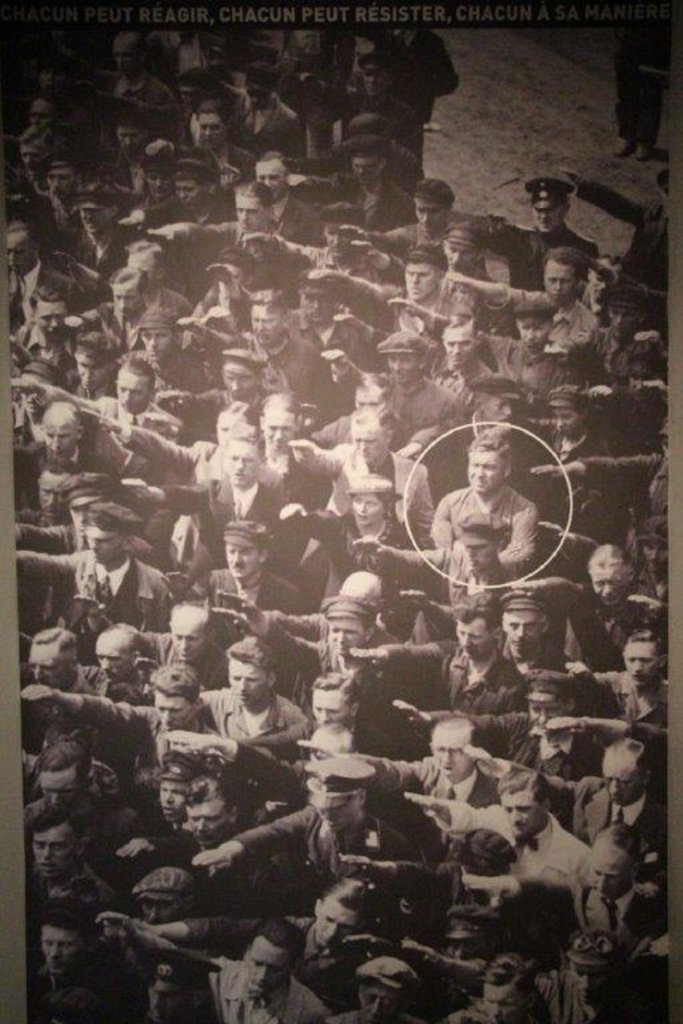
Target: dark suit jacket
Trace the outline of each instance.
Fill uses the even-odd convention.
[[[309,207],[291,194],[287,200],[281,217],[276,226],[276,233],[285,240],[296,244],[318,246],[322,245],[323,239],[322,225],[320,219]]]
[[[574,791],[573,833],[584,842],[592,844],[599,832],[610,825],[612,807],[605,779],[587,777],[580,781]],[[667,845],[667,816],[665,808],[648,796],[645,800],[642,810],[632,827],[642,841],[644,854],[657,855],[658,861],[664,857]],[[653,867],[657,863],[650,858],[649,862]],[[664,868],[663,861],[658,867]]]
[[[256,600],[257,606],[264,610],[274,610],[289,614],[298,615],[302,609],[301,597],[296,587],[286,580],[265,570],[262,576]],[[218,589],[233,594],[238,593],[236,582],[228,569],[216,569],[210,573],[207,583],[207,588],[212,604],[218,603],[216,596]]]

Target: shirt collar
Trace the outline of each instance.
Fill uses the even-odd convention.
[[[124,563],[116,569],[109,572],[99,563],[95,563],[95,569],[98,580],[102,582],[106,579],[108,579],[111,590],[114,595],[117,593],[131,564],[131,560],[128,556]]]
[[[631,826],[639,817],[643,809],[646,799],[646,795],[644,794],[639,800],[622,808],[623,812],[623,819],[625,824]],[[616,804],[612,804],[612,809],[611,814],[613,823],[616,819],[616,816],[618,812],[618,808]]]

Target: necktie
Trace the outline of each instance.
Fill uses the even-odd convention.
[[[607,912],[609,924],[609,930],[614,933],[617,930],[619,922],[617,909],[615,901],[607,898],[603,898],[603,903]]]
[[[98,596],[100,603],[106,607],[113,601],[113,592],[111,586],[110,579],[107,574],[98,584]]]
[[[623,806],[619,806],[616,811],[614,817],[614,822],[618,824],[624,824],[625,819],[624,816],[624,811]]]
[[[10,298],[9,310],[10,314],[10,326],[13,331],[22,324],[25,319],[23,305],[25,287],[23,277],[15,271],[11,271],[9,284]]]

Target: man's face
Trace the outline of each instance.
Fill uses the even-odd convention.
[[[299,426],[296,414],[283,409],[271,408],[263,416],[261,425],[263,438],[265,443],[266,451],[273,454],[284,455],[289,453],[288,443],[297,437]]]
[[[165,924],[181,920],[185,913],[187,900],[183,895],[169,894],[162,898],[148,894],[143,895],[139,902],[140,908],[140,916],[143,922],[148,925]]]
[[[84,791],[84,786],[78,774],[78,769],[76,764],[64,769],[52,771],[42,771],[39,775],[39,787],[48,805],[54,807],[67,808],[73,806],[77,797]]]
[[[324,226],[324,234],[326,247],[333,260],[339,260],[349,256],[352,251],[350,244],[351,239],[342,231],[338,225],[329,224]]]
[[[49,95],[57,95],[63,92],[67,83],[67,77],[65,73],[61,68],[46,66],[39,71],[38,80],[39,88],[41,93]]]
[[[179,1024],[190,1019],[195,1013],[195,997],[193,992],[184,989],[175,984],[157,980],[147,990],[149,1010],[144,1019],[152,1024]]]
[[[388,354],[388,368],[391,381],[400,386],[408,386],[416,383],[423,378],[423,366],[422,359],[414,353],[402,352]]]
[[[41,930],[41,949],[49,975],[56,978],[69,973],[77,964],[85,948],[84,939],[74,930],[44,924]]]
[[[341,656],[346,656],[352,647],[364,647],[367,643],[368,630],[360,621],[352,618],[335,618],[329,622],[329,642],[332,653]]]
[[[315,327],[324,328],[330,325],[336,306],[336,300],[329,292],[321,290],[304,289],[301,293],[300,302],[300,308],[306,320]]]
[[[186,821],[186,801],[188,785],[186,782],[177,781],[173,779],[162,779],[160,785],[159,799],[161,812],[164,820],[172,824],[180,824]]]
[[[510,651],[515,660],[522,660],[531,655],[537,650],[543,636],[547,629],[547,619],[540,610],[529,609],[516,611],[507,611],[503,613],[502,628]]]
[[[68,822],[60,824],[41,832],[36,832],[33,837],[32,847],[35,866],[38,873],[43,879],[48,880],[58,879],[66,877],[76,869],[82,852],[82,843]]]
[[[363,1024],[389,1024],[397,1020],[402,1000],[402,990],[388,987],[378,982],[369,980],[364,982],[359,986],[358,998],[360,1006],[360,1018]]]
[[[381,388],[371,385],[359,385],[355,394],[355,406],[356,410],[369,409],[376,411],[387,411],[388,408],[386,396]]]
[[[196,722],[198,710],[197,705],[182,696],[170,696],[155,690],[154,699],[154,705],[159,715],[161,731],[166,732],[175,730],[192,729]]]
[[[175,336],[173,331],[169,328],[152,328],[141,330],[140,335],[145,351],[153,365],[162,365],[175,348]]]
[[[603,762],[603,775],[607,782],[610,796],[613,803],[622,807],[628,806],[638,801],[645,795],[649,776],[648,772],[640,768],[635,757],[627,751],[618,752],[609,750],[605,754]]]
[[[74,355],[79,381],[82,387],[92,390],[96,390],[106,385],[111,373],[111,364],[102,362],[93,351],[83,348],[77,348]]]
[[[259,383],[259,377],[258,373],[251,371],[245,366],[226,361],[222,368],[222,381],[230,402],[244,401],[250,402],[258,391]]]
[[[121,408],[131,415],[139,415],[147,409],[152,396],[152,391],[149,380],[145,377],[136,375],[127,369],[120,369],[117,379],[117,396]]]
[[[273,674],[261,666],[240,661],[230,656],[229,661],[229,669],[230,687],[234,694],[238,706],[253,714],[258,714],[271,704],[274,681]]]
[[[217,794],[204,802],[186,807],[188,828],[202,849],[213,849],[229,838],[233,834],[236,820],[236,812],[234,807],[228,806],[222,797]]]
[[[30,126],[38,126],[41,128],[48,128],[54,123],[56,115],[55,106],[48,98],[37,98],[31,103],[28,120]]]
[[[499,630],[490,628],[483,618],[477,618],[470,622],[456,621],[456,636],[461,649],[466,656],[475,661],[485,661],[492,656],[497,647]]]
[[[277,202],[284,198],[288,191],[287,174],[286,169],[280,160],[259,161],[256,166],[256,180],[264,184],[269,188],[274,202]]]
[[[532,206],[532,218],[535,228],[542,233],[551,233],[556,231],[563,226],[568,212],[569,206],[568,202],[553,203],[541,202]]]
[[[439,268],[427,263],[407,263],[405,271],[405,282],[407,298],[413,303],[424,305],[436,298],[443,278],[443,273]]]
[[[235,580],[245,585],[258,582],[261,574],[263,565],[267,557],[267,553],[257,545],[235,538],[229,538],[225,544],[225,553],[227,566]]]
[[[225,464],[226,471],[231,485],[238,490],[247,490],[257,483],[260,465],[257,447],[249,442],[239,441],[233,438],[226,453]]]
[[[369,470],[374,471],[378,470],[389,454],[389,448],[390,440],[388,431],[378,424],[370,424],[366,425],[352,424],[351,437],[355,455],[366,464]]]
[[[127,538],[121,532],[107,530],[91,525],[85,527],[85,534],[87,545],[94,553],[96,561],[106,569],[110,567],[115,568],[121,564],[127,553]]]
[[[527,350],[534,351],[542,351],[547,343],[552,325],[552,319],[543,319],[539,317],[519,317],[516,321],[517,329],[522,343]]]
[[[361,156],[360,155],[352,157],[352,173],[363,188],[376,188],[381,182],[383,172],[385,168],[385,160],[377,156]]]
[[[179,202],[190,211],[199,210],[205,201],[209,194],[209,186],[203,182],[194,178],[188,176],[186,177],[176,177],[174,186],[175,190],[175,195]]]
[[[10,230],[7,235],[7,256],[9,269],[19,275],[24,276],[34,267],[38,259],[38,252],[37,248],[30,238],[27,231],[22,228]]]
[[[476,410],[479,421],[497,423],[504,423],[511,422],[513,415],[513,407],[510,399],[503,396],[495,395],[483,395],[477,398]]]
[[[636,866],[633,860],[626,852],[615,847],[609,842],[599,840],[595,843],[590,856],[590,878],[591,886],[603,899],[616,900],[631,889],[635,880]]]
[[[544,270],[544,287],[547,295],[553,304],[561,308],[572,304],[578,297],[579,280],[575,269],[571,266],[561,264],[549,259]]]
[[[90,234],[96,234],[105,232],[111,227],[119,215],[118,207],[112,206],[103,206],[91,204],[79,207],[79,212],[82,224],[86,232]]]
[[[225,142],[227,137],[227,132],[225,124],[219,114],[214,112],[210,113],[200,113],[197,118],[197,124],[199,141],[201,145],[213,150],[219,150]]]
[[[363,85],[367,95],[371,97],[377,97],[385,95],[391,83],[391,77],[386,69],[374,66],[370,66],[362,70]]]
[[[118,72],[127,75],[142,69],[144,61],[144,55],[141,44],[138,40],[123,36],[115,40],[113,47],[113,56],[115,65]]]
[[[291,974],[292,960],[291,954],[287,950],[273,944],[262,936],[258,936],[252,943],[244,958],[247,971],[247,992],[250,999],[267,998],[288,986]]]
[[[553,406],[552,412],[554,428],[559,437],[574,440],[579,439],[585,431],[586,423],[586,414],[571,405],[559,405]]]
[[[448,369],[455,372],[462,372],[470,360],[476,344],[474,336],[468,332],[445,329],[443,337],[443,345],[445,350]]]
[[[456,784],[468,778],[474,770],[476,762],[462,749],[471,742],[471,729],[466,725],[455,723],[451,725],[437,725],[432,733],[431,746],[432,754],[436,760],[440,769],[451,782]]]
[[[474,451],[469,454],[468,463],[468,479],[473,491],[477,494],[484,496],[495,495],[503,485],[508,474],[509,468],[507,461],[496,452]]]
[[[75,651],[67,649],[60,652],[58,642],[48,644],[36,644],[32,645],[29,658],[29,663],[35,682],[59,689],[67,687],[74,680],[77,666]]]
[[[313,689],[312,698],[312,711],[314,720],[318,726],[340,723],[352,729],[359,704],[351,701],[340,689],[332,690]]]
[[[82,433],[81,425],[70,409],[55,407],[45,413],[42,423],[42,429],[48,460],[57,464],[70,462],[76,455],[78,446]]]
[[[476,576],[493,570],[498,565],[498,546],[494,541],[479,537],[468,537],[460,540],[461,545],[465,552],[467,565],[472,573]]]
[[[127,318],[132,318],[142,310],[144,303],[144,297],[138,281],[133,280],[123,283],[112,285],[112,299],[115,316],[121,321]]]
[[[641,641],[632,640],[627,643],[623,652],[625,668],[630,678],[637,688],[645,688],[659,679],[661,667],[661,659],[655,642],[645,640]]]
[[[434,203],[423,199],[415,198],[415,213],[417,222],[427,235],[439,239],[445,232],[447,228],[451,211],[450,207]]]
[[[59,474],[45,469],[41,474],[38,481],[39,493],[39,502],[43,520],[45,525],[53,525],[63,521],[65,505],[63,493],[61,491],[61,486],[65,478],[65,474]]]
[[[264,208],[258,198],[246,196],[238,192],[235,199],[237,220],[241,233],[269,233],[272,227],[272,218],[270,208]]]
[[[332,897],[317,900],[315,908],[315,936],[318,946],[323,950],[333,951],[339,948],[344,938],[356,931],[360,925],[361,915],[355,910],[346,907]]]
[[[159,169],[150,169],[145,172],[145,178],[149,193],[150,198],[154,203],[158,203],[174,194],[174,180],[171,172],[165,172]]]
[[[310,803],[319,813],[322,818],[333,831],[339,831],[361,824],[365,815],[365,793],[361,792],[342,794],[328,792],[324,785],[310,789]]]
[[[546,826],[548,817],[548,809],[544,803],[537,802],[531,788],[513,793],[503,793],[501,797],[501,804],[506,815],[515,843],[534,837]]]
[[[35,306],[34,319],[42,331],[47,341],[58,341],[67,313],[67,307],[64,301],[50,302],[38,299]]]
[[[358,526],[362,530],[378,530],[384,527],[386,520],[386,506],[384,502],[377,494],[362,492],[351,495],[351,510]]]
[[[172,612],[170,626],[172,638],[174,659],[182,663],[192,664],[203,652],[207,643],[207,619],[202,610],[182,609]]]
[[[119,683],[131,680],[135,673],[135,657],[133,645],[128,637],[122,633],[111,632],[102,634],[98,637],[96,644],[96,655],[101,669],[105,672],[109,683]]]
[[[531,727],[541,732],[545,731],[549,720],[558,717],[563,717],[571,714],[573,710],[568,702],[549,694],[530,696],[527,703]]]
[[[48,189],[50,196],[55,197],[63,201],[70,197],[75,191],[78,179],[74,167],[65,166],[63,167],[56,167],[48,171],[46,178]]]
[[[589,572],[593,589],[601,604],[608,609],[616,608],[622,603],[630,589],[632,577],[627,567],[620,562],[613,565],[589,567]]]
[[[253,332],[257,341],[267,349],[277,349],[282,342],[285,329],[284,312],[277,307],[259,304],[255,304],[252,308],[251,318]]]
[[[506,985],[495,985],[485,984],[482,1005],[490,1019],[492,1024],[522,1024],[527,1018],[527,1008],[528,1001],[515,984],[511,983]]]
[[[147,134],[142,128],[126,125],[119,125],[116,129],[116,135],[119,147],[124,156],[131,158],[139,156],[144,146],[147,139]]]
[[[616,340],[622,343],[632,340],[636,332],[640,330],[644,319],[642,315],[636,311],[609,307],[608,311],[609,325],[613,335]]]

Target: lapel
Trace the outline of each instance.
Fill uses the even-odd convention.
[[[610,819],[610,804],[609,795],[606,789],[601,789],[586,806],[585,812],[588,834],[591,842],[600,831],[609,825]]]

